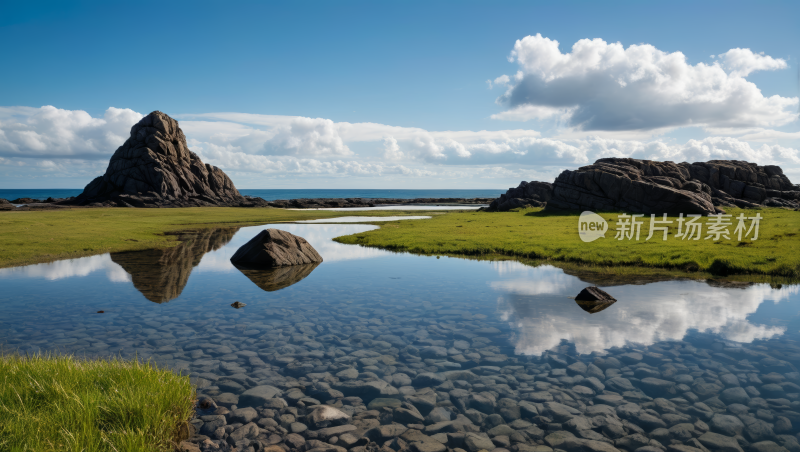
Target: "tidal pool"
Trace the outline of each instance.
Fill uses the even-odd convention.
[[[109,254],[0,270],[0,342],[5,353],[53,351],[91,357],[115,355],[145,359],[191,374],[200,394],[216,402],[193,421],[202,440],[257,449],[281,443],[292,449],[337,448],[358,449],[372,442],[398,450],[486,449],[591,451],[628,450],[712,451],[800,452],[795,435],[800,431],[800,343],[800,287],[753,284],[731,289],[711,282],[679,281],[601,287],[619,301],[595,308],[580,305],[571,298],[590,283],[550,266],[530,267],[512,261],[494,262],[405,254],[336,243],[331,238],[371,230],[376,226],[349,224],[280,224],[246,228],[208,230],[172,249]],[[239,271],[228,260],[237,249],[265,227],[277,227],[306,238],[325,259],[320,265],[269,272]],[[340,426],[325,426],[308,413],[326,403],[352,417]],[[239,310],[229,306],[236,300],[247,305]]]

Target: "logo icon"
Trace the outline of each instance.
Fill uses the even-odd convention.
[[[608,223],[601,216],[590,211],[583,211],[579,218],[579,235],[581,240],[586,243],[591,242],[599,238],[605,238],[605,234],[608,229]]]

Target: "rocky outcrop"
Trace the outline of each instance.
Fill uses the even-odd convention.
[[[131,277],[134,287],[138,290],[149,300],[156,303],[164,303],[178,297],[186,285],[193,268],[197,266],[204,255],[209,252],[219,249],[230,241],[238,229],[209,229],[200,231],[195,234],[185,234],[180,237],[181,243],[173,248],[110,253],[111,260],[121,266]]]
[[[544,207],[552,196],[552,184],[543,182],[532,182],[522,181],[518,187],[509,189],[507,192],[492,202],[487,210],[492,211],[507,211],[514,208],[530,206],[533,207]]]
[[[280,290],[290,286],[306,278],[320,263],[310,263],[312,264],[294,265],[282,267],[263,269],[255,269],[242,267],[238,269],[249,279],[260,288],[265,291],[270,292]]]
[[[112,156],[105,174],[89,183],[82,194],[67,202],[79,205],[101,205],[131,207],[237,206],[253,204],[241,195],[226,174],[219,168],[203,163],[197,155],[189,150],[185,136],[175,120],[161,112],[155,110],[132,127],[130,137]]]
[[[489,210],[505,210],[526,205],[540,207],[545,204],[543,199],[550,195],[545,207],[549,210],[596,211],[626,211],[649,214],[673,213],[696,214],[711,214],[721,212],[724,207],[738,206],[744,208],[762,206],[800,208],[800,186],[793,185],[778,166],[763,166],[741,161],[713,160],[708,162],[686,163],[661,162],[624,158],[606,158],[576,170],[565,170],[555,179],[550,194],[546,193],[547,184],[539,182],[523,183],[493,202]],[[535,184],[536,192],[528,187]]]
[[[15,206],[7,200],[2,198],[0,198],[0,210],[12,210],[16,207]]]
[[[269,228],[262,231],[252,239],[237,250],[230,260],[237,268],[252,269],[281,267],[317,263],[321,263],[323,259],[315,249],[303,238],[282,230]]]

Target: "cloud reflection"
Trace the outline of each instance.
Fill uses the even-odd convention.
[[[63,260],[47,263],[0,269],[0,278],[43,278],[49,280],[56,280],[74,277],[84,277],[99,271],[105,271],[109,281],[119,283],[131,281],[130,275],[121,267],[112,261],[109,254],[104,254],[88,257]]]
[[[604,289],[619,301],[602,312],[590,314],[583,311],[572,298],[587,284],[553,267],[544,266],[528,269],[523,278],[490,282],[492,288],[504,294],[497,300],[501,314],[516,331],[515,346],[518,354],[538,355],[557,346],[564,340],[573,343],[580,354],[602,352],[612,347],[621,347],[631,343],[650,345],[660,341],[682,340],[690,330],[715,333],[728,340],[747,343],[760,339],[767,339],[785,333],[785,327],[752,324],[747,318],[754,313],[765,300],[782,301],[800,293],[800,287],[796,286],[774,289],[765,283],[742,289],[718,288],[698,281],[674,281],[640,285],[615,286]],[[503,274],[504,269],[498,269],[498,273]]]

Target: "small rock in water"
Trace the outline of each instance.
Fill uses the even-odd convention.
[[[97,313],[101,313],[101,314],[105,312],[102,310],[98,311],[97,312]]]
[[[575,298],[576,303],[585,311],[591,313],[591,314],[599,312],[607,308],[617,301],[617,300],[604,291],[595,286],[589,286],[591,287],[584,288]]]
[[[241,308],[247,305],[246,304],[238,301],[237,301],[233,303],[232,302],[231,306],[237,309]]]

